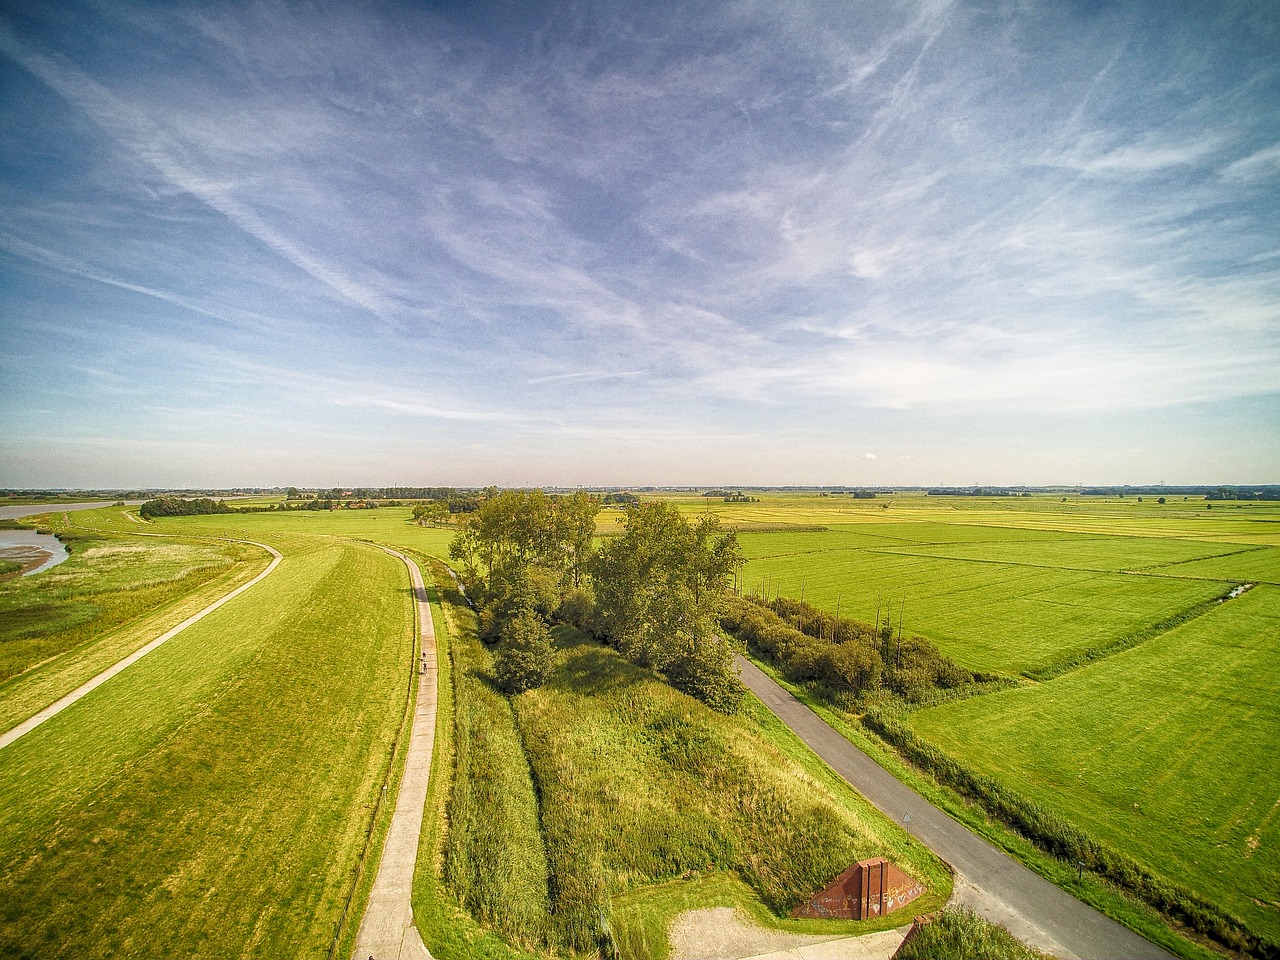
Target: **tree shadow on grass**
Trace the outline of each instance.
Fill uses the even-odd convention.
[[[602,644],[579,635],[581,639],[561,645],[563,662],[546,686],[584,695],[589,694],[595,695],[612,692],[634,686],[648,679],[657,679],[654,675],[623,660],[619,654]]]

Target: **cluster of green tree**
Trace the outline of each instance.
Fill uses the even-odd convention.
[[[729,585],[744,561],[735,532],[721,530],[717,516],[704,516],[692,525],[668,502],[652,501],[628,512],[624,533],[601,548],[590,565],[596,607],[587,622],[578,626],[614,645],[631,662],[660,671],[672,685],[725,714],[737,711],[746,693],[732,666],[737,647],[716,629],[718,619],[731,599]]]
[[[888,616],[876,627],[853,619],[837,617],[801,601],[780,597],[770,600],[736,598],[727,605],[720,624],[748,645],[752,651],[778,665],[790,681],[811,685],[832,698],[857,697],[868,691],[888,690],[910,703],[918,703],[935,696],[939,690],[951,690],[988,679],[964,669],[940,653],[933,643],[919,636],[904,636],[900,626],[895,630]]]
[[[726,712],[736,710],[745,693],[733,670],[734,646],[715,630],[732,577],[742,560],[735,534],[720,532],[717,518],[707,517],[692,525],[670,503],[654,502],[628,510],[624,532],[597,552],[595,548],[595,519],[602,502],[584,492],[558,498],[538,491],[503,491],[464,519],[450,546],[450,557],[463,565],[469,593],[479,606],[479,633],[486,642],[497,644],[494,670],[501,687],[513,694],[540,685],[555,665],[548,624],[558,618],[617,648],[631,662],[660,671],[671,684]]]
[[[1234,500],[1247,501],[1275,501],[1280,500],[1280,488],[1272,487],[1254,490],[1231,487],[1221,487],[1205,494],[1205,500],[1218,501]]]
[[[860,490],[850,491],[850,496],[855,499],[876,499],[876,491]]]
[[[599,501],[583,491],[568,497],[553,497],[540,490],[522,491],[508,490],[484,500],[478,510],[465,514],[449,547],[450,557],[463,565],[469,595],[479,608],[479,634],[486,643],[496,643],[494,670],[500,686],[511,695],[541,685],[555,664],[548,624],[554,616],[569,618],[571,611],[591,604],[583,588],[586,564],[592,552]]]
[[[224,514],[233,513],[237,511],[223,501],[206,498],[185,499],[172,496],[165,496],[144,502],[140,508],[140,515],[145,518]]]
[[[738,490],[718,489],[714,489],[705,492],[701,495],[705,498],[718,498],[727,503],[746,503],[759,502],[759,498],[751,496]]]
[[[636,494],[628,492],[615,492],[604,495],[601,502],[604,506],[638,507],[640,504],[640,498]]]

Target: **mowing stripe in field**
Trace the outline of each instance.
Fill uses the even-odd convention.
[[[240,586],[118,662],[58,700],[0,736],[0,749],[5,748],[38,726],[78,701],[98,687],[114,677],[152,651],[217,609],[234,599],[272,573],[283,558],[278,551],[267,545],[250,541],[233,541],[250,543],[269,552],[273,558],[267,568],[251,580]]]

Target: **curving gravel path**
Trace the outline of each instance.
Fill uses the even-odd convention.
[[[247,543],[265,550],[274,557],[267,568],[248,582],[238,587],[168,631],[102,672],[52,704],[0,736],[0,749],[5,748],[41,724],[72,705],[152,651],[261,581],[274,571],[283,558],[279,552],[270,546],[252,541],[242,540],[233,542]]]
[[[956,870],[956,899],[1005,927],[1028,944],[1063,960],[1173,960],[1172,955],[1075,898],[986,842],[888,773],[750,661],[739,656],[740,676],[749,689],[823,760],[881,811],[899,823],[910,813],[909,831]]]
[[[418,565],[402,553],[383,547],[388,554],[402,559],[408,567],[415,595],[418,627],[421,645],[420,677],[404,770],[390,827],[353,952],[353,960],[433,960],[414,923],[411,899],[414,873],[432,760],[437,710],[437,666],[435,636],[426,589]]]

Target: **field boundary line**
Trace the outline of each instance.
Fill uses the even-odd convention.
[[[181,632],[215,611],[264,579],[273,572],[283,559],[283,555],[273,547],[250,540],[231,540],[231,542],[244,543],[264,549],[273,557],[266,569],[249,581],[237,587],[157,638],[151,641],[45,708],[0,736],[0,749],[7,747],[29,732],[75,703]]]

